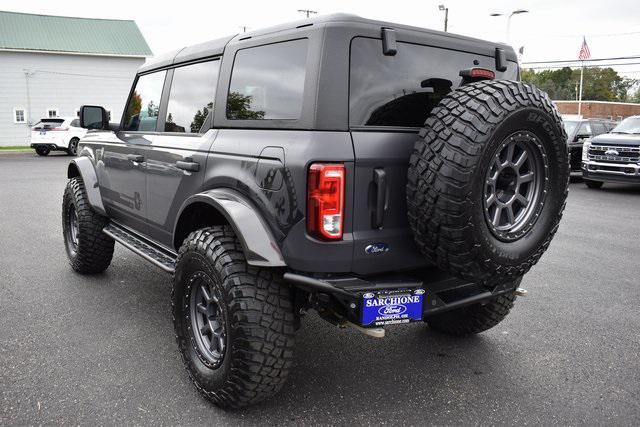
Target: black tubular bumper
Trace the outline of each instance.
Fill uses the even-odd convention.
[[[404,275],[398,274],[369,277],[343,276],[327,278],[319,278],[301,274],[289,272],[284,274],[284,280],[296,287],[312,293],[330,295],[343,302],[347,311],[346,316],[349,320],[357,321],[359,304],[364,293],[384,290],[421,288],[425,290],[425,297],[423,305],[423,318],[446,311],[489,300],[499,295],[514,292],[521,280],[510,282],[495,286],[491,291],[478,286],[472,282],[452,277],[436,269],[431,269]]]

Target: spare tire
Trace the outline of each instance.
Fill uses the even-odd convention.
[[[467,84],[448,94],[432,111],[419,135],[410,159],[407,190],[408,218],[416,243],[426,259],[454,275],[482,284],[489,285],[520,277],[536,263],[548,247],[558,227],[565,204],[570,173],[567,139],[561,119],[547,94],[530,85],[514,81],[482,81]]]

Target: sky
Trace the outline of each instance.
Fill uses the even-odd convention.
[[[528,13],[516,15],[512,18],[509,42],[516,50],[524,46],[523,62],[576,59],[585,35],[593,59],[624,56],[640,56],[640,0],[497,0],[475,1],[453,0],[397,0],[391,1],[359,0],[281,0],[169,1],[104,0],[100,2],[71,0],[44,1],[36,0],[20,2],[13,0],[0,0],[0,10],[34,13],[95,18],[130,19],[135,20],[155,55],[207,40],[241,32],[243,26],[254,29],[305,18],[297,9],[311,9],[323,14],[340,12],[356,14],[363,17],[441,30],[444,22],[444,12],[438,11],[438,5],[443,4],[449,8],[449,32],[495,41],[506,41],[507,17],[490,17],[491,13],[509,13],[514,10],[525,9]],[[640,78],[640,59],[615,62],[637,62],[637,64],[614,67],[626,77]]]

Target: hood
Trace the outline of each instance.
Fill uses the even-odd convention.
[[[591,143],[595,145],[609,145],[632,146],[640,146],[640,134],[621,134],[605,133],[592,138]]]

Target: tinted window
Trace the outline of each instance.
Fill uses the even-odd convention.
[[[599,135],[606,132],[606,130],[604,124],[597,122],[592,122],[591,125],[593,132],[594,135]]]
[[[592,135],[592,132],[590,123],[586,122],[585,122],[580,125],[580,126],[577,133],[577,136],[590,135]]]
[[[156,131],[156,126],[161,95],[166,71],[144,75],[139,77],[128,104],[124,118],[124,129],[131,131]]]
[[[73,127],[80,127],[79,119],[75,119],[71,121],[70,126]]]
[[[170,132],[188,132],[199,133],[209,113],[212,115],[220,61],[217,60],[180,67],[175,69],[171,86],[167,110],[167,116],[164,130]]]
[[[351,43],[350,92],[349,98],[350,108],[350,125],[414,127],[422,127],[430,111],[450,90],[458,87],[461,79],[458,75],[460,70],[469,68],[475,59],[481,59],[480,67],[494,68],[494,59],[478,55],[459,52],[452,53],[444,49],[399,42],[396,56],[383,56],[381,40],[357,37]],[[510,61],[508,70],[499,78],[516,79],[516,68]]]
[[[301,113],[306,70],[307,39],[298,40],[245,49],[238,51],[235,58],[226,110],[227,118],[232,119],[258,120],[267,119],[298,119]]]

